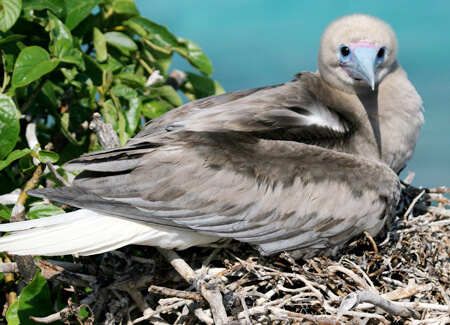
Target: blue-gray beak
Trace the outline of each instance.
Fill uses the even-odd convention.
[[[379,57],[379,47],[371,43],[365,42],[359,42],[351,46],[349,55],[345,57],[341,57],[341,64],[348,74],[351,77],[356,80],[364,80],[373,90],[375,89],[376,75],[376,69],[381,64],[385,57]]]
[[[354,48],[353,52],[354,54],[353,67],[348,68],[353,69],[352,73],[358,78],[363,80],[367,82],[371,87],[373,91],[375,88],[375,70],[377,66],[377,55],[378,51],[372,47],[368,47],[358,46]]]

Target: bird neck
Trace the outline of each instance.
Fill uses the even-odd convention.
[[[364,109],[367,114],[368,119],[370,123],[370,130],[375,140],[378,153],[380,160],[383,160],[383,152],[381,135],[380,124],[380,118],[378,100],[378,87],[374,90],[369,89],[367,88],[357,89],[356,95],[360,101]]]

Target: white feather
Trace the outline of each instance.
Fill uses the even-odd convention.
[[[0,238],[0,251],[5,251],[11,254],[20,255],[45,255],[49,256],[74,254],[85,255],[99,254],[131,244],[154,246],[170,249],[184,249],[192,246],[205,244],[218,241],[217,237],[202,235],[192,231],[147,224],[106,215],[85,209],[81,209],[70,213],[44,218],[27,221],[0,225],[0,232],[7,232],[14,231],[14,233]]]
[[[308,108],[308,111],[312,114],[304,118],[307,120],[307,125],[318,125],[318,126],[331,128],[333,130],[342,133],[344,133],[348,131],[347,125],[346,127],[340,119],[339,116],[336,112],[330,110],[323,105],[315,105],[314,107],[315,109]]]

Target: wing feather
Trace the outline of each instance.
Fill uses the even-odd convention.
[[[172,122],[166,126],[166,130],[171,132],[180,130],[198,132],[231,132],[258,133],[262,134],[272,132],[276,130],[289,130],[296,135],[296,140],[301,141],[302,135],[306,134],[308,139],[314,136],[318,138],[342,137],[351,131],[350,124],[337,112],[327,107],[309,90],[303,87],[303,83],[299,79],[289,83],[253,92],[247,96],[237,99],[231,102],[221,103],[207,109],[194,109],[188,116]],[[314,128],[314,132],[308,132],[309,127]]]
[[[348,236],[354,236],[366,230],[375,234],[380,230],[389,214],[385,212],[396,202],[399,189],[397,176],[384,164],[361,157],[354,156],[296,142],[263,140],[253,141],[228,141],[225,136],[215,138],[209,136],[200,144],[198,134],[181,133],[185,142],[176,149],[164,150],[164,146],[151,150],[137,159],[137,166],[132,170],[124,173],[111,171],[103,172],[88,171],[81,174],[74,187],[36,190],[29,194],[51,199],[78,207],[147,223],[195,231],[210,236],[230,238],[257,245],[263,254],[270,254],[282,250],[335,248],[348,240]],[[158,168],[165,169],[163,174]]]

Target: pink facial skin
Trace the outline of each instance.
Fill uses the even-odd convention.
[[[350,45],[350,48],[352,52],[354,51],[355,47],[371,47],[375,49],[376,49],[377,53],[379,50],[381,48],[370,42],[362,41],[360,42],[354,43]]]

